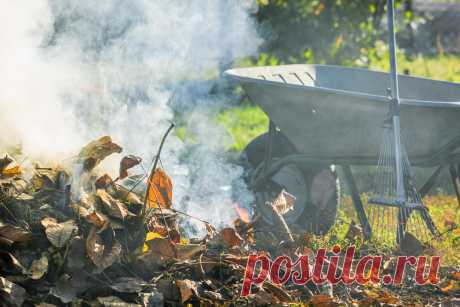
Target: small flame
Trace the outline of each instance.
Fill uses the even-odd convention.
[[[246,209],[242,207],[237,203],[234,203],[234,207],[239,217],[242,221],[246,223],[250,223],[251,220],[249,211]]]

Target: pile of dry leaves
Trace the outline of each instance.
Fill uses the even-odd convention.
[[[317,306],[406,304],[421,291],[428,292],[419,300],[420,304],[451,300],[459,296],[459,276],[453,274],[442,282],[450,288],[443,291],[440,285],[417,289],[409,288],[389,288],[334,285],[315,286],[277,285],[267,280],[259,287],[254,287],[251,295],[244,298],[240,296],[245,267],[249,253],[258,250],[270,251],[272,257],[278,254],[294,254],[313,248],[307,235],[288,234],[287,240],[263,240],[257,233],[257,221],[236,220],[234,227],[217,230],[203,220],[208,234],[203,238],[184,238],[178,220],[191,218],[173,208],[171,179],[160,169],[155,169],[148,179],[146,195],[138,195],[131,190],[117,183],[129,176],[128,170],[142,162],[137,156],[127,156],[121,159],[119,177],[114,179],[107,175],[95,176],[94,168],[111,153],[119,153],[123,150],[108,137],[103,137],[84,146],[72,163],[72,169],[36,167],[32,176],[22,174],[20,166],[11,166],[14,162],[7,156],[0,161],[0,305],[11,306],[180,306],[188,304],[199,305],[278,305],[294,303]]]

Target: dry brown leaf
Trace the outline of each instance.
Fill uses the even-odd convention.
[[[248,259],[248,257],[246,256],[239,256],[231,254],[225,254],[224,257],[225,260],[242,266],[246,266]]]
[[[0,159],[0,173],[3,173],[3,170],[10,165],[13,161],[13,159],[12,159],[7,155],[5,155],[5,157]]]
[[[280,302],[287,303],[292,303],[293,301],[292,297],[282,288],[281,287],[270,282],[265,282],[263,285],[263,289],[273,294]]]
[[[19,227],[8,224],[3,224],[5,223],[0,222],[0,236],[1,236],[9,240],[16,242],[23,242],[27,241],[31,238],[31,234],[30,232]]]
[[[176,249],[173,243],[167,238],[154,238],[154,239],[144,242],[147,244],[149,252],[147,253],[158,256],[159,260],[161,261],[165,261],[176,257]]]
[[[449,229],[453,229],[457,228],[457,224],[455,222],[455,213],[450,210],[449,210],[445,212],[443,217],[444,221],[444,226]]]
[[[95,185],[96,189],[104,189],[113,184],[113,180],[112,179],[108,174],[105,174],[101,176],[95,181]]]
[[[334,300],[334,298],[327,295],[313,295],[308,303],[315,307],[332,307],[339,306]]]
[[[176,256],[178,260],[185,260],[189,259],[193,257],[199,253],[205,250],[207,248],[203,245],[199,244],[174,244],[174,246],[176,250]]]
[[[275,298],[274,295],[268,292],[261,289],[257,293],[253,294],[252,293],[249,297],[254,299],[256,303],[256,306],[269,306],[277,302],[276,296]]]
[[[187,301],[197,293],[197,287],[196,282],[186,279],[184,280],[176,280],[176,285],[178,286],[181,297],[181,302],[183,303]]]
[[[14,244],[14,241],[8,239],[3,237],[0,237],[0,248],[5,247],[9,248],[10,247]]]
[[[31,274],[31,279],[35,280],[39,280],[40,279],[47,273],[48,269],[48,263],[49,265],[47,254],[43,253],[40,259],[38,259],[33,261],[29,270],[30,276]]]
[[[105,136],[91,142],[82,148],[78,156],[79,161],[83,162],[84,170],[90,171],[96,166],[104,159],[108,156],[114,153],[119,153],[123,150],[120,146],[112,142],[111,136]]]
[[[82,193],[81,195],[79,204],[87,209],[94,209],[97,203],[97,199],[95,195],[94,194]]]
[[[121,186],[116,186],[116,193],[115,197],[122,200],[126,202],[130,205],[141,206],[139,207],[143,206],[143,203],[139,196],[127,189]]]
[[[45,232],[48,239],[52,245],[58,248],[61,248],[66,245],[66,244],[72,236],[74,234],[78,231],[78,227],[72,219],[63,223],[59,223],[53,218],[44,218],[41,222],[42,226],[45,228]]]
[[[14,167],[2,170],[1,173],[2,175],[6,177],[10,177],[19,176],[22,172],[21,167],[19,166],[14,166]]]
[[[18,285],[11,282],[5,278],[4,277],[0,277],[0,288],[1,298],[5,300],[5,303],[8,303],[13,305],[14,306],[22,306],[23,303],[25,299],[26,293],[25,289]]]
[[[116,239],[112,238],[111,242],[104,242],[101,236],[98,232],[97,227],[93,226],[91,229],[86,241],[86,249],[88,256],[98,269],[100,271],[102,271],[109,267],[113,264],[118,261],[121,253],[121,245]]]
[[[387,291],[374,288],[375,289],[365,289],[363,292],[364,295],[373,300],[379,303],[384,304],[399,304],[400,302],[399,298],[396,297]]]
[[[148,194],[147,199],[149,208],[156,208],[159,206],[163,208],[171,208],[172,204],[172,182],[170,178],[163,170],[158,168],[156,169],[152,178],[150,178]]]
[[[5,251],[0,251],[0,268],[3,270],[10,272],[27,273],[27,271],[23,265],[19,262],[19,260],[10,253]]]
[[[111,196],[105,190],[99,189],[96,193],[100,203],[103,207],[107,214],[112,217],[124,220],[126,218],[133,215],[126,207],[123,203],[116,199],[115,199]]]
[[[35,175],[32,177],[31,182],[35,190],[39,190],[46,187],[56,187],[57,175],[57,171],[49,169],[46,170],[36,170]]]
[[[108,218],[104,215],[96,211],[93,211],[85,217],[86,220],[99,228],[104,229],[108,226],[109,222]]]
[[[141,305],[137,304],[128,303],[119,298],[115,296],[111,296],[107,297],[100,297],[96,299],[96,303],[95,301],[91,306],[95,306],[114,307],[141,307]]]
[[[208,223],[206,223],[204,224],[207,232],[206,237],[203,239],[211,239],[217,235],[218,233],[215,227]]]
[[[73,209],[73,210],[79,217],[96,226],[99,228],[104,228],[108,226],[109,222],[109,218],[103,214],[99,212],[97,212],[94,208],[90,209],[88,209],[84,207],[77,204],[73,204],[69,206]]]
[[[232,228],[224,228],[221,232],[222,238],[224,242],[227,246],[231,248],[231,247],[240,246],[243,241],[239,234]]]
[[[123,179],[127,177],[128,175],[128,169],[129,169],[141,163],[142,161],[143,160],[139,157],[133,155],[130,155],[123,157],[121,161],[120,160],[119,179]]]
[[[272,205],[277,212],[282,215],[286,214],[289,211],[293,209],[295,204],[296,198],[295,196],[289,193],[285,190],[283,189],[280,193],[272,203]]]
[[[84,218],[88,215],[90,211],[86,208],[77,204],[73,203],[75,204],[70,204],[70,206],[76,215],[80,217],[80,218]]]

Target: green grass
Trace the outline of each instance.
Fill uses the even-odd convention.
[[[430,57],[426,58],[420,56],[413,59],[408,59],[403,55],[398,58],[398,71],[403,72],[406,68],[412,76],[419,76],[434,79],[460,83],[460,56],[455,56],[451,55],[447,56]],[[369,68],[374,69],[387,71],[389,66],[386,59],[382,59],[371,64]]]
[[[248,105],[225,110],[218,115],[217,119],[218,123],[222,124],[232,136],[234,140],[233,145],[228,149],[234,151],[241,151],[253,139],[259,135],[267,131],[268,127],[268,118],[262,110],[255,106]]]

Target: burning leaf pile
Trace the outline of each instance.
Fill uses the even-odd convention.
[[[269,237],[267,231],[261,231],[256,217],[252,222],[240,208],[242,218],[235,221],[234,226],[217,231],[212,225],[202,220],[208,234],[202,238],[185,238],[179,220],[194,218],[173,208],[172,181],[164,171],[155,167],[147,182],[146,195],[140,195],[116,182],[129,177],[129,170],[141,163],[141,158],[129,155],[121,159],[119,177],[113,180],[109,175],[96,176],[94,169],[106,156],[123,151],[110,137],[102,137],[84,147],[76,157],[72,169],[35,167],[32,177],[22,174],[20,166],[10,166],[14,161],[7,156],[0,160],[0,303],[7,306],[133,306],[230,305],[250,305],[257,306],[293,303],[318,306],[358,305],[395,305],[411,302],[413,289],[384,289],[373,286],[316,285],[310,284],[299,286],[289,282],[283,285],[268,279],[259,285],[252,287],[251,294],[245,297],[241,296],[248,255],[259,250],[269,251],[272,257],[283,254],[288,255],[313,254],[314,245],[311,236],[290,234],[282,241]],[[443,280],[443,285],[426,287],[439,294],[437,301],[454,299],[460,288],[458,273],[451,273],[450,278]],[[279,210],[288,210],[289,206],[285,205]],[[360,236],[358,229],[352,237]],[[419,300],[420,305],[428,300]]]

